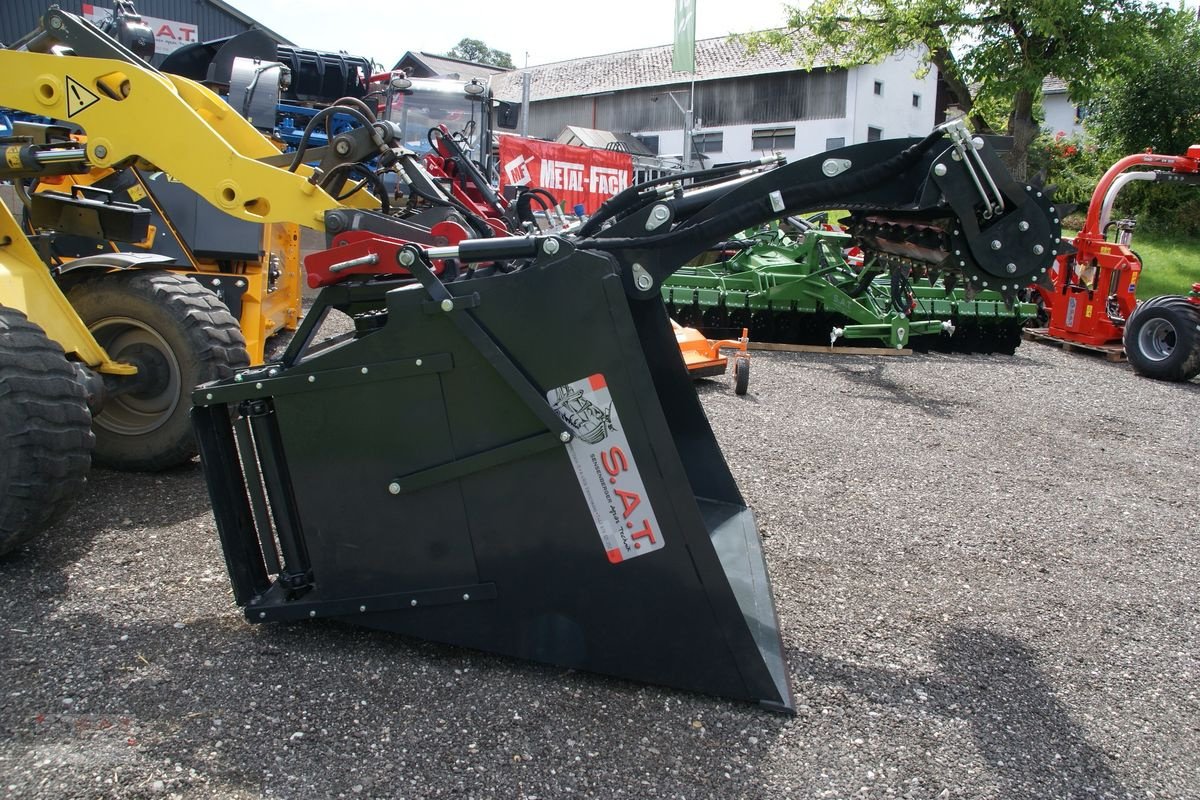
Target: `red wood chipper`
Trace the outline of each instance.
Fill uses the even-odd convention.
[[[1099,181],[1089,204],[1085,225],[1073,241],[1074,252],[1060,254],[1048,280],[1034,286],[1048,314],[1047,338],[1117,351],[1122,345],[1130,362],[1139,373],[1159,380],[1185,381],[1200,374],[1200,283],[1193,286],[1189,296],[1167,295],[1138,304],[1135,293],[1143,264],[1131,246],[1134,227],[1133,220],[1112,220],[1112,210],[1119,192],[1135,180],[1193,185],[1200,184],[1200,145],[1189,148],[1186,156],[1144,153],[1127,156],[1109,168]]]

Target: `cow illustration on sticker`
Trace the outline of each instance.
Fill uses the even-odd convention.
[[[661,549],[665,544],[626,435],[621,427],[617,410],[603,374],[595,374],[547,392],[547,401],[576,436],[565,445],[581,489],[599,533],[606,557],[614,564]]]
[[[611,401],[606,408],[599,407],[580,389],[568,384],[553,391],[552,407],[574,432],[576,436],[591,444],[600,444],[615,427],[613,421]]]

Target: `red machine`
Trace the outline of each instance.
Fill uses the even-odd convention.
[[[1138,371],[1151,377],[1170,380],[1188,380],[1197,373],[1185,365],[1195,360],[1200,372],[1200,338],[1181,315],[1177,323],[1159,322],[1150,335],[1134,336],[1131,347],[1129,325],[1138,307],[1135,294],[1142,263],[1130,246],[1134,225],[1132,220],[1111,220],[1111,211],[1119,191],[1133,181],[1166,181],[1193,185],[1200,182],[1200,145],[1193,145],[1184,157],[1146,153],[1127,156],[1112,166],[1099,181],[1090,201],[1085,225],[1072,242],[1075,251],[1059,255],[1045,285],[1034,285],[1049,315],[1047,337],[1096,347],[1124,343],[1129,359]],[[1186,315],[1189,307],[1200,313],[1195,291],[1192,298],[1156,298],[1145,305],[1148,309],[1165,304],[1173,308],[1182,302],[1185,309],[1176,313]]]

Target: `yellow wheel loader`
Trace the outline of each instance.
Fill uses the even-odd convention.
[[[323,287],[280,361],[240,369],[194,388],[192,418],[234,597],[251,623],[327,618],[523,658],[750,701],[788,712],[793,702],[768,572],[754,517],[727,467],[684,365],[660,294],[663,280],[714,243],[773,219],[829,208],[851,208],[871,222],[870,234],[853,242],[867,250],[921,261],[1004,292],[1045,275],[1062,245],[1059,221],[1044,192],[1013,180],[989,143],[955,122],[916,139],[867,142],[794,162],[714,168],[677,187],[634,187],[616,196],[575,233],[500,236],[429,178],[392,124],[350,104],[359,126],[338,134],[313,168],[299,154],[281,169],[270,144],[220,99],[188,80],[162,75],[70,15],[52,7],[26,51],[0,51],[0,96],[0,104],[80,124],[88,136],[84,146],[6,150],[6,162],[62,171],[143,163],[173,176],[229,215],[256,222],[297,222],[325,232],[327,250],[305,259],[310,284]],[[72,374],[97,403],[154,372],[143,347],[94,335],[53,283],[23,236],[0,238],[0,304],[7,307],[12,375],[48,374],[44,388],[18,380],[0,405],[9,436],[24,425],[50,432],[23,438],[22,456],[0,468],[0,498],[46,522],[33,496],[78,480],[89,446],[84,392],[70,388]],[[137,240],[136,211],[102,198],[61,196],[60,225],[87,224]],[[333,339],[321,335],[330,314],[343,314],[351,328]],[[369,160],[377,166],[348,186],[349,166]],[[79,284],[99,292],[110,274]],[[17,313],[43,326],[52,346]],[[113,315],[135,328],[135,311]]]
[[[0,481],[0,553],[10,550],[49,523],[83,484],[90,460],[119,468],[156,470],[188,461],[198,452],[189,418],[191,387],[261,361],[267,336],[298,324],[300,281],[297,219],[319,228],[322,209],[343,206],[311,181],[307,166],[289,172],[257,160],[280,156],[278,149],[203,86],[157,72],[128,49],[76,16],[52,7],[39,30],[0,54],[6,79],[0,87],[0,106],[73,124],[85,135],[51,124],[17,123],[13,136],[1,142],[0,177],[13,182],[26,205],[25,226],[0,205]],[[260,185],[289,184],[292,201],[274,204],[261,196],[242,197],[246,174],[262,176]],[[37,191],[25,193],[25,181],[37,182]],[[192,226],[185,236],[177,220]],[[228,224],[211,225],[214,214]]]

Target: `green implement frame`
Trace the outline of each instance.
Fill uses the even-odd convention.
[[[834,343],[838,340],[875,339],[896,350],[908,347],[1011,353],[1020,342],[1021,322],[1036,315],[1036,306],[1024,302],[1007,306],[999,293],[980,290],[969,300],[965,292],[928,273],[928,264],[907,261],[892,255],[868,259],[864,267],[852,265],[843,252],[851,243],[850,234],[812,227],[795,236],[773,227],[725,244],[738,251],[727,259],[713,264],[683,267],[665,281],[661,291],[672,317],[682,324],[697,327],[711,337],[748,326],[754,339],[784,343]]]

